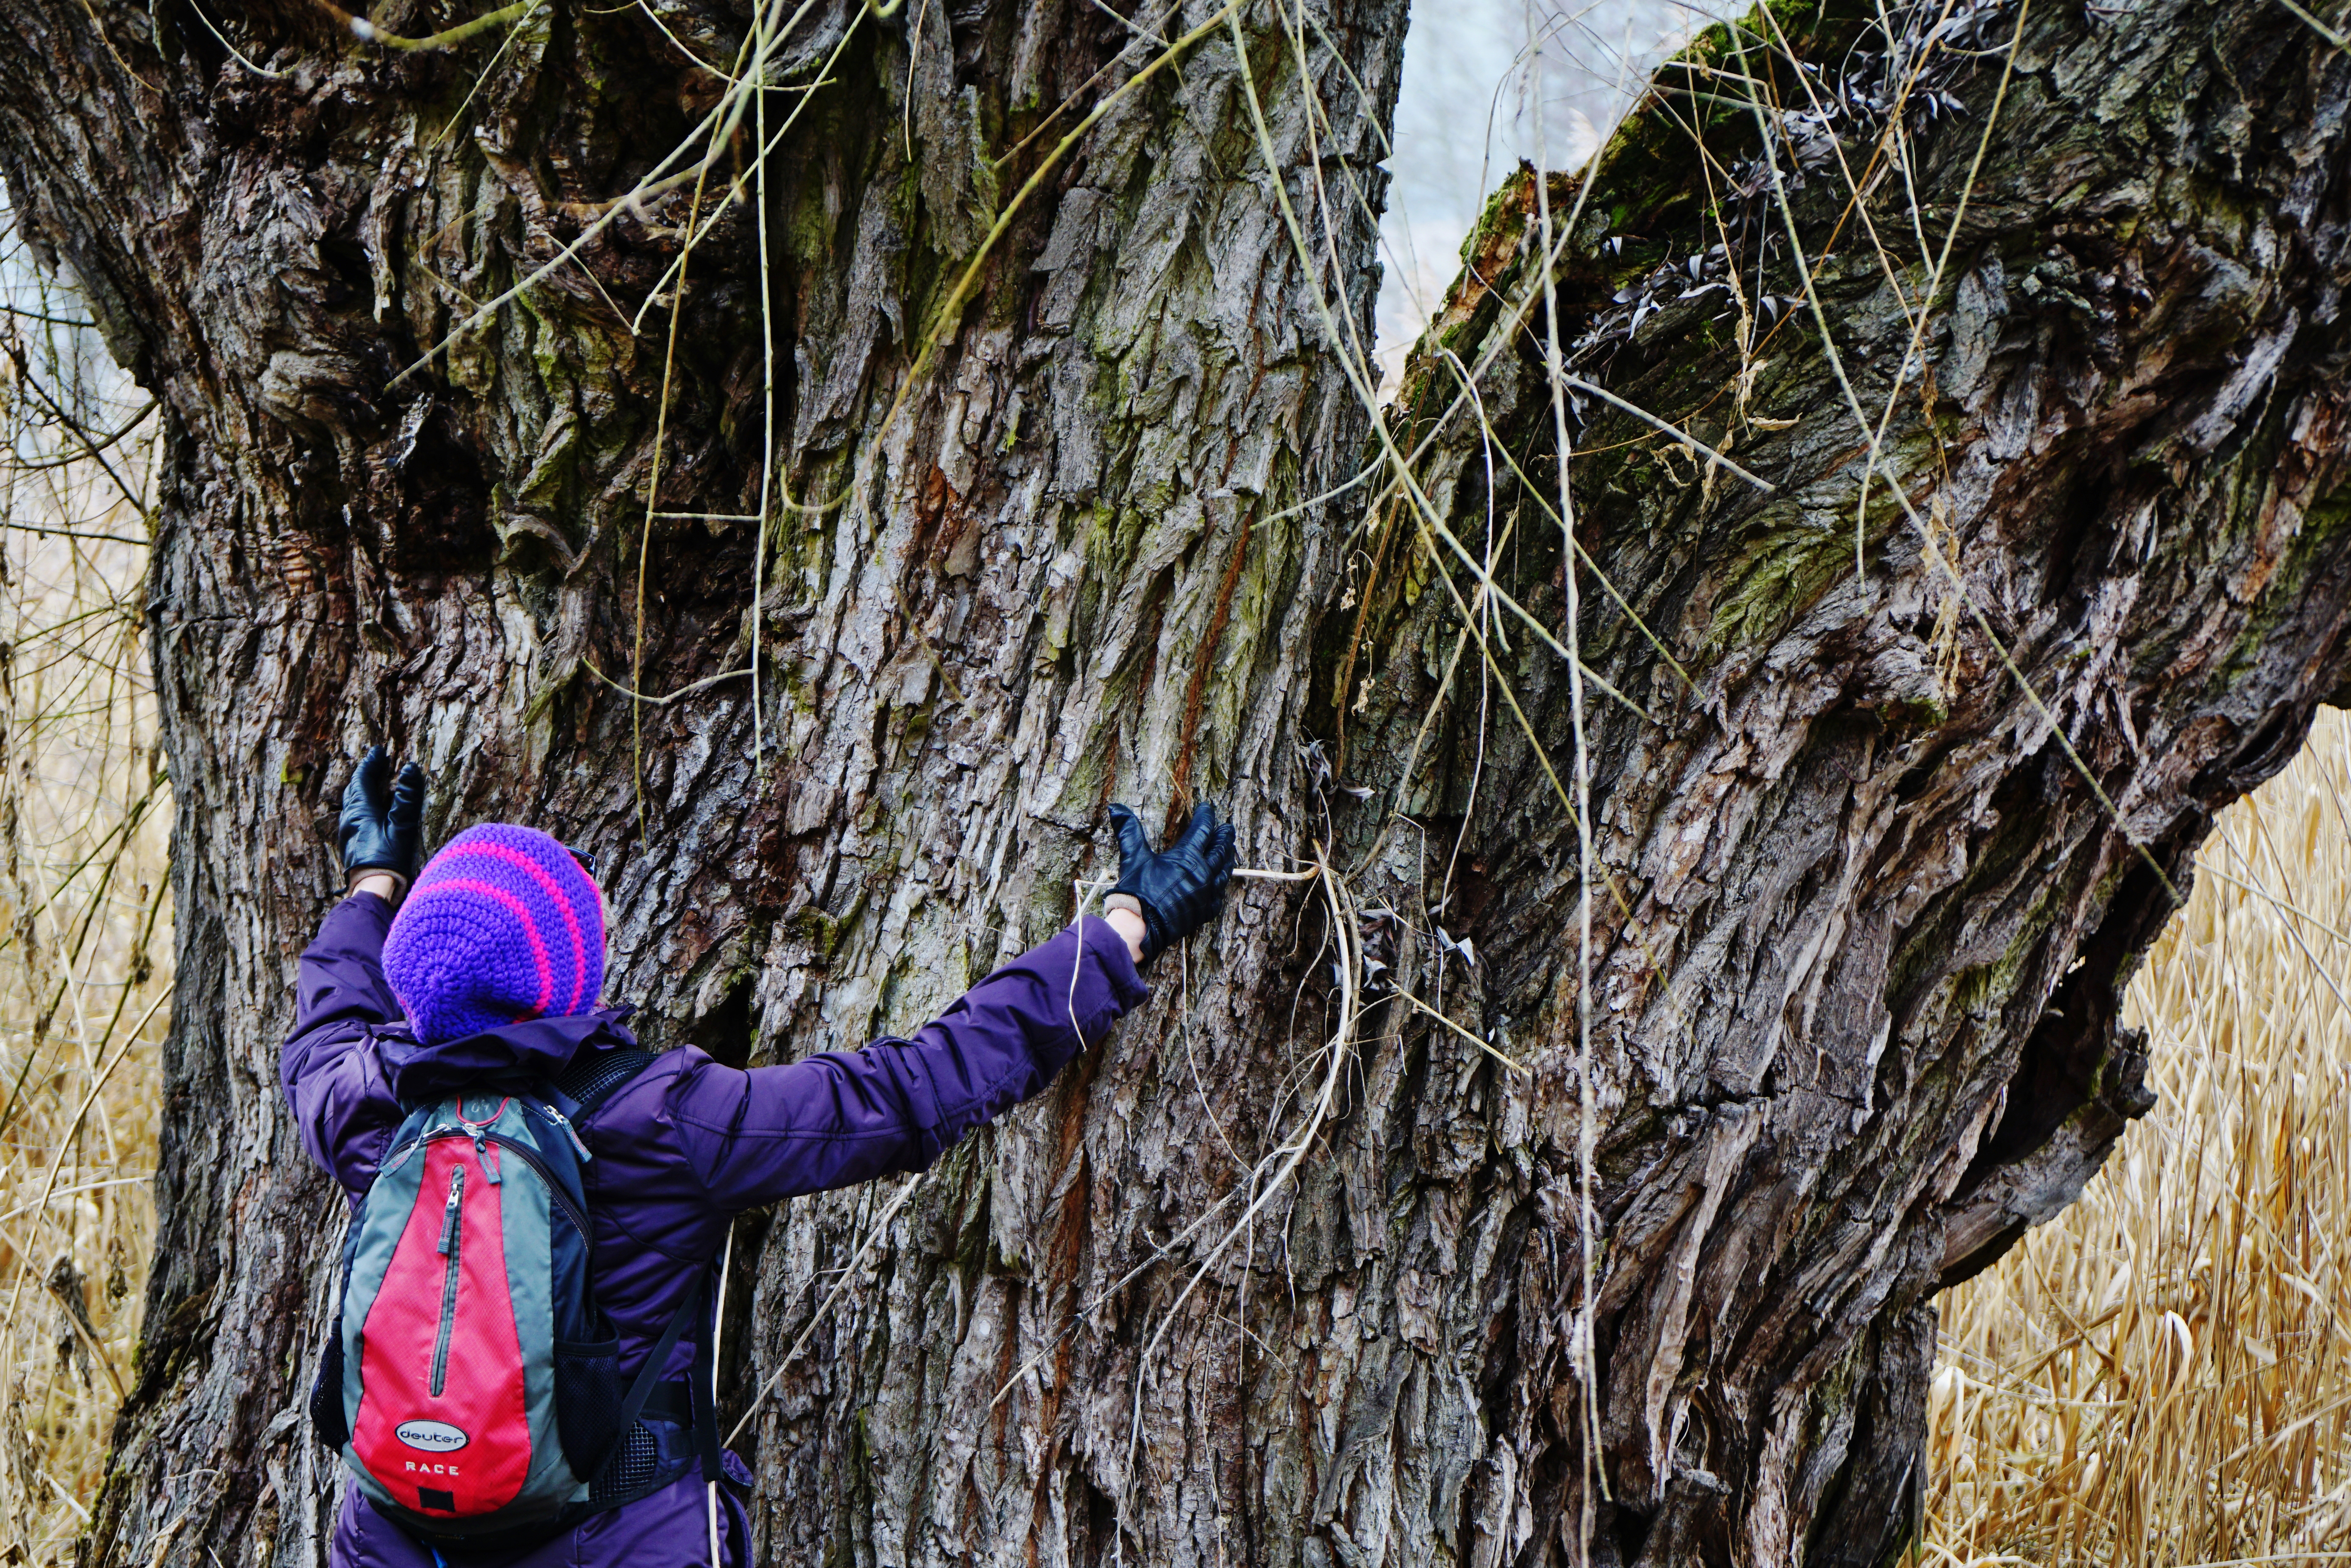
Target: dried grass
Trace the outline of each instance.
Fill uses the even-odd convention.
[[[65,1563],[99,1484],[116,1406],[135,1375],[135,1346],[154,1230],[151,1186],[162,1107],[159,1053],[169,995],[168,789],[162,783],[143,633],[144,544],[144,510],[152,417],[131,426],[145,402],[110,367],[93,330],[70,325],[85,308],[74,294],[36,276],[20,254],[0,259],[0,1562]]]
[[[2225,813],[2201,854],[2195,890],[2128,988],[2125,1019],[2148,1031],[2159,1103],[2072,1208],[2028,1236],[2000,1265],[1944,1298],[1940,1362],[1932,1389],[1928,1563],[2171,1565],[2253,1563],[2307,1566],[2351,1559],[2351,1013],[2342,990],[2351,952],[2351,716],[2326,711],[2304,752],[2282,776]]]

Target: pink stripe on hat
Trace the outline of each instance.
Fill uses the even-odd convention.
[[[383,972],[419,1040],[428,1044],[477,1034],[529,1018],[582,1012],[600,996],[603,978],[605,927],[601,891],[579,860],[556,839],[539,831],[513,824],[477,824],[455,836],[423,869],[385,937]],[[569,941],[550,946],[539,926],[550,918],[561,918]]]
[[[453,862],[474,856],[488,857],[517,867],[536,883],[557,909],[568,929],[573,954],[574,965],[571,994],[563,1011],[567,1014],[579,1012],[583,1003],[593,999],[580,995],[588,978],[585,946],[578,920],[555,881],[529,857],[496,842],[476,841],[451,845],[444,857]]]
[[[475,878],[451,876],[438,879],[430,886],[418,890],[421,896],[428,898],[456,892],[486,897],[506,908],[518,922],[531,949],[540,985],[538,998],[530,1010],[533,1016],[545,1016],[552,998],[554,980],[546,948],[526,905],[507,891]]]

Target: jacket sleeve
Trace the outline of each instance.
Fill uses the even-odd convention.
[[[787,1065],[735,1071],[695,1053],[670,1090],[667,1110],[689,1161],[714,1207],[730,1213],[890,1174],[925,1169],[966,1132],[1043,1089],[1065,1063],[1148,996],[1123,938],[1104,921],[1090,918],[992,973],[911,1040],[883,1039],[855,1051],[821,1054]]]
[[[296,1025],[281,1053],[281,1082],[307,1152],[354,1197],[366,1190],[402,1113],[379,1061],[368,1026],[395,1022],[402,1014],[381,971],[381,952],[392,913],[389,904],[371,893],[349,896],[331,910],[300,960]]]

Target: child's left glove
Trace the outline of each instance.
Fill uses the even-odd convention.
[[[1204,801],[1197,806],[1186,831],[1163,851],[1154,853],[1143,827],[1129,807],[1114,803],[1109,810],[1121,849],[1121,876],[1109,901],[1126,900],[1142,918],[1147,930],[1140,963],[1146,967],[1158,953],[1218,917],[1223,910],[1226,888],[1236,862],[1236,833],[1230,823],[1218,823],[1214,807]]]
[[[417,873],[421,844],[422,817],[427,793],[425,775],[414,761],[403,764],[394,779],[389,758],[381,746],[371,747],[360,762],[343,795],[337,836],[348,885],[362,873],[385,873],[396,877],[403,893]]]

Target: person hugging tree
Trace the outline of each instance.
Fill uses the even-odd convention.
[[[296,1026],[282,1052],[281,1081],[308,1153],[339,1182],[351,1205],[339,1309],[310,1403],[315,1429],[350,1471],[330,1551],[337,1568],[446,1568],[452,1562],[528,1568],[747,1564],[747,1468],[718,1444],[713,1387],[713,1266],[737,1214],[789,1197],[925,1168],[966,1133],[1046,1088],[1063,1066],[1149,994],[1141,974],[1157,954],[1217,917],[1234,862],[1234,831],[1203,802],[1176,842],[1155,854],[1131,810],[1113,805],[1122,873],[1102,917],[1084,917],[976,985],[915,1035],[746,1071],[690,1047],[646,1052],[604,996],[606,922],[593,860],[530,826],[482,822],[456,834],[418,871],[425,777],[374,747],[360,760],[344,794],[338,839],[348,887],[301,957]]]

